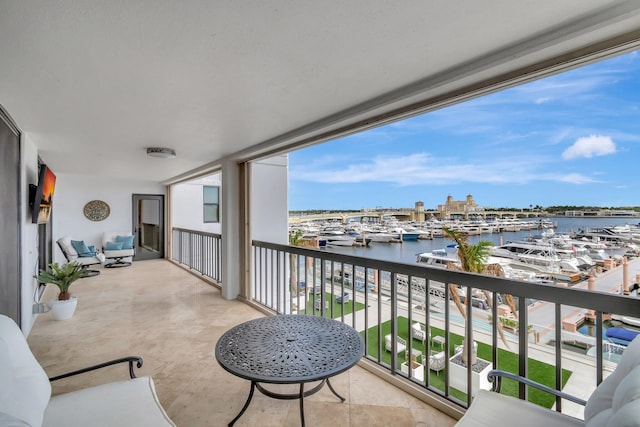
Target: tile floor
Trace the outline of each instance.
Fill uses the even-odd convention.
[[[102,269],[99,276],[79,280],[70,289],[78,299],[78,307],[73,319],[55,322],[49,314],[40,314],[28,338],[32,351],[50,376],[128,355],[139,355],[145,360],[139,375],[149,375],[154,378],[159,398],[171,418],[179,427],[225,426],[240,410],[248,394],[249,383],[224,371],[215,360],[214,349],[217,340],[229,327],[263,315],[242,302],[224,300],[217,290],[167,260],[137,261],[131,267],[116,269]],[[318,393],[305,399],[306,426],[396,426],[449,427],[455,425],[455,420],[357,366],[331,380],[336,390],[347,399],[341,404],[326,387]],[[298,401],[273,400],[256,392],[251,405],[235,426],[300,426]],[[57,394],[127,377],[126,365],[121,365],[53,383],[53,393]],[[49,285],[41,301],[45,302],[56,294],[54,287]]]

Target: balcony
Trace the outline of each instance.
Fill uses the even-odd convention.
[[[214,345],[224,331],[241,322],[263,316],[261,312],[242,302],[223,300],[218,289],[169,261],[155,260],[133,263],[133,267],[121,269],[102,269],[99,276],[83,279],[74,284],[71,291],[80,299],[73,319],[55,322],[48,313],[40,315],[30,333],[28,341],[36,357],[50,376],[125,355],[139,355],[145,360],[140,375],[150,375],[154,378],[160,401],[178,426],[225,426],[239,411],[249,392],[249,383],[226,372],[217,363],[214,356]],[[356,365],[332,381],[336,389],[347,398],[341,404],[327,388],[304,400],[307,426],[421,425],[453,426],[455,420]],[[296,401],[274,400],[256,393],[250,407],[235,426],[300,426],[299,409]],[[126,377],[126,372],[113,366],[105,371],[53,382],[53,393],[57,394]],[[56,294],[50,285],[41,301],[47,301]]]
[[[137,262],[132,268],[103,272],[100,276],[85,279],[73,290],[80,299],[78,314],[71,321],[60,323],[41,316],[28,338],[35,354],[50,375],[77,367],[80,360],[88,364],[133,353],[145,358],[143,373],[155,377],[160,399],[178,425],[222,425],[238,412],[248,392],[249,384],[221,370],[212,354],[218,337],[231,326],[266,314],[290,313],[322,315],[340,320],[359,329],[365,341],[366,353],[359,365],[336,378],[334,385],[348,397],[344,405],[334,401],[328,390],[311,397],[304,407],[311,425],[369,425],[374,419],[384,425],[415,425],[426,420],[438,420],[442,426],[452,425],[470,403],[477,385],[471,370],[462,368],[461,378],[454,378],[454,362],[461,354],[461,338],[466,336],[477,342],[478,356],[492,366],[511,371],[584,398],[612,371],[618,357],[613,346],[604,340],[602,328],[593,327],[593,337],[568,331],[571,322],[586,313],[598,325],[609,312],[630,316],[637,313],[638,299],[562,286],[537,284],[336,254],[254,240],[251,253],[251,274],[242,295],[246,302],[223,300],[217,288],[203,282],[201,278],[215,279],[220,265],[219,236],[181,229],[174,231],[173,260],[196,273],[192,275],[168,261]],[[298,404],[275,401],[259,396],[237,425],[264,424],[266,414],[277,425],[298,425]],[[505,305],[474,304],[466,306],[464,318],[449,300],[452,282],[473,296],[473,288],[487,291],[494,301],[508,293],[516,299],[517,319],[508,316]],[[512,385],[509,393],[580,418],[582,408],[561,400],[545,400],[523,387]],[[55,386],[54,394],[105,381],[107,374]],[[446,351],[444,367],[425,369],[430,356]],[[421,360],[425,370],[403,371],[402,364],[410,359]],[[426,333],[420,337],[411,326],[419,322]],[[387,334],[391,337],[389,346],[384,345]],[[60,337],[61,344],[55,344],[54,337]]]
[[[638,311],[638,299],[607,292],[590,291],[579,285],[541,284],[344,255],[315,250],[254,241],[250,300],[276,313],[312,313],[339,319],[360,331],[365,341],[365,360],[375,365],[384,377],[403,384],[408,392],[435,405],[445,405],[448,413],[463,411],[470,403],[478,387],[488,388],[489,384],[476,378],[474,371],[490,367],[509,371],[585,399],[614,368],[624,347],[616,347],[605,339],[603,324],[609,313],[632,316]],[[536,392],[514,383],[506,393],[579,418],[583,417],[583,407]],[[421,375],[421,367],[409,373],[406,364],[410,358],[420,360],[425,367],[429,358],[440,351],[446,354],[444,368],[430,369],[428,375]],[[462,339],[477,342],[478,358],[485,361],[458,373],[457,361],[463,356],[472,359],[471,345],[463,351]],[[452,291],[471,296],[473,303],[464,307],[462,314],[450,300]],[[596,280],[612,281],[611,289],[620,289],[622,271],[613,271]],[[430,334],[430,340],[419,340],[410,326],[418,323]],[[337,297],[351,292],[350,305],[338,304]],[[579,333],[574,328],[587,324],[591,333]],[[510,297],[515,301],[510,307],[503,301]],[[637,260],[630,262],[637,268]]]

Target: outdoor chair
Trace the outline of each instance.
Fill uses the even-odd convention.
[[[428,366],[430,370],[436,371],[437,375],[439,375],[439,372],[445,368],[446,362],[446,355],[444,351],[441,351],[436,353],[432,354],[428,357]],[[424,362],[426,358],[423,358],[423,362]]]
[[[87,247],[88,252],[80,254],[76,249],[72,243],[73,240],[77,247],[80,243],[86,246],[83,241],[75,241],[69,236],[64,236],[59,238],[56,242],[67,262],[74,262],[87,266],[101,264],[104,260],[104,254],[95,251],[91,252],[91,247]]]
[[[412,324],[412,334],[413,338],[423,342],[423,344],[427,338],[428,340],[429,334],[419,322],[417,322]]]
[[[317,310],[322,310],[322,300],[319,298],[318,298],[314,300],[314,309]],[[324,304],[324,308],[325,310],[329,308],[329,306],[328,301],[325,300]]]
[[[134,240],[135,236],[130,232],[105,232],[102,239],[103,251],[105,258],[112,261],[105,264],[105,267],[110,268],[130,266],[131,262],[123,260],[130,257],[132,261],[135,254],[135,244]]]
[[[519,427],[556,426],[611,427],[640,427],[640,339],[635,339],[625,350],[622,358],[613,372],[596,388],[587,401],[510,373],[496,370],[488,372],[489,380],[494,383],[492,391],[480,390],[465,414],[455,426],[462,427],[511,427],[515,425]],[[520,382],[532,387],[584,406],[584,420],[572,417],[517,398],[500,394],[501,381],[503,377]]]
[[[340,296],[336,297],[336,301],[337,303],[341,303],[343,304],[349,302],[350,298],[350,296],[349,292],[344,292],[342,296]]]
[[[396,342],[396,353],[399,353],[405,351],[407,347],[406,342],[403,338],[397,337]],[[391,334],[387,334],[385,337],[385,350],[391,352],[392,350],[392,338]]]
[[[134,362],[139,369],[142,365],[142,359],[135,356],[121,358],[83,369],[49,378],[32,353],[22,332],[15,322],[7,316],[0,315],[0,397],[0,426],[85,427],[147,427],[175,426],[164,410],[160,403],[151,377],[136,377],[134,371]],[[121,363],[128,363],[130,379],[103,384],[53,396],[50,382],[74,376]]]

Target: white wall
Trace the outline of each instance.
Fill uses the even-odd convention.
[[[26,336],[32,328],[35,317],[32,313],[32,305],[36,302],[34,298],[38,285],[37,281],[33,276],[38,273],[38,224],[32,224],[31,211],[29,204],[29,184],[38,184],[38,153],[37,148],[24,133],[21,142],[21,197],[20,204],[22,208],[21,247],[21,310],[21,326]]]
[[[54,241],[63,236],[70,236],[75,240],[83,240],[88,245],[93,245],[97,248],[101,248],[102,233],[106,231],[121,232],[133,232],[132,203],[132,194],[165,195],[166,191],[165,186],[147,181],[133,181],[106,179],[95,176],[76,175],[57,173],[57,177],[52,210],[53,215],[52,228]],[[110,215],[103,221],[91,221],[84,216],[83,209],[86,203],[92,200],[102,200],[110,206]],[[54,262],[65,262],[64,256],[56,245],[54,249]]]
[[[181,228],[212,233],[221,234],[221,223],[203,223],[203,191],[202,187],[205,185],[216,186],[221,186],[221,173],[216,173],[204,178],[195,180],[187,183],[177,184],[172,186],[171,195],[171,227]],[[220,188],[219,203],[222,199],[222,188]]]

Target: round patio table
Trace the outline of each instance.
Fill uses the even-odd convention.
[[[266,396],[278,399],[299,399],[301,422],[304,427],[304,398],[319,391],[326,383],[335,396],[343,402],[345,399],[336,392],[328,379],[347,370],[356,364],[364,353],[364,343],[359,333],[353,328],[341,322],[332,319],[309,315],[278,315],[251,320],[236,326],[227,331],[218,341],[215,348],[215,355],[218,362],[223,368],[234,375],[251,381],[249,396],[240,412],[228,425],[232,427],[248,408],[256,388]],[[276,393],[266,389],[262,384],[300,384],[299,392],[291,394]],[[305,383],[321,381],[310,390],[304,390]]]

